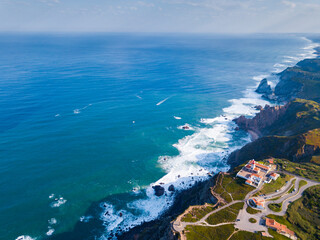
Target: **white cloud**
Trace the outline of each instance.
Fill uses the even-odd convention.
[[[291,2],[286,0],[285,0],[283,1],[282,2],[282,3],[291,8],[295,8],[296,7],[296,3]]]

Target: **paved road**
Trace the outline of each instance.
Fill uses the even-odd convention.
[[[296,191],[283,195],[280,199],[273,201],[269,201],[266,205],[265,207],[266,215],[271,214],[283,216],[285,214],[290,203],[291,202],[295,201],[301,197],[302,197],[303,193],[306,189],[315,185],[320,184],[314,181],[306,180],[305,179],[300,177],[296,177],[297,181],[296,179],[295,185]],[[282,208],[280,212],[274,212],[269,209],[267,205],[274,203],[281,203],[282,201]],[[307,181],[307,184],[303,186],[299,189],[299,182],[301,181],[303,180]]]

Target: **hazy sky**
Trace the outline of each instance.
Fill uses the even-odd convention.
[[[147,32],[204,32],[243,33],[266,32],[320,32],[320,0],[0,0],[0,31],[70,31]]]

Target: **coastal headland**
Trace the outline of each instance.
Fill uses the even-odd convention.
[[[256,106],[260,111],[256,116],[250,119],[242,116],[234,120],[239,129],[251,133],[253,141],[230,154],[227,160],[231,167],[228,173],[221,173],[211,178],[177,194],[175,202],[171,208],[156,220],[138,226],[120,235],[117,239],[201,239],[206,239],[211,236],[215,239],[249,239],[243,236],[250,236],[250,239],[288,239],[288,235],[295,239],[317,239],[320,235],[320,231],[316,224],[320,221],[319,216],[320,206],[312,201],[320,197],[319,182],[320,178],[320,58],[301,60],[296,66],[288,68],[278,74],[280,80],[273,89],[266,79],[262,80],[256,91],[272,102],[274,106]],[[271,158],[276,167],[276,172],[281,175],[279,179],[254,189],[236,177],[236,174],[250,158],[265,163]],[[264,210],[257,210],[248,206],[248,199],[254,196],[268,199]],[[266,218],[283,223],[288,232],[282,233],[272,229],[268,232],[265,222]],[[224,216],[230,215],[230,212],[234,217],[223,220]],[[265,231],[265,235],[261,235],[261,231]],[[250,223],[245,222],[246,218]]]

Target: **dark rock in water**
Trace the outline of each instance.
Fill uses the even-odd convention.
[[[158,185],[151,187],[154,189],[155,193],[155,195],[159,197],[160,196],[162,196],[164,194],[165,190],[162,186]]]
[[[254,107],[256,110],[262,110],[264,108],[260,105],[258,105]]]
[[[187,130],[189,130],[191,128],[187,125],[186,125],[182,127],[182,129]]]
[[[270,85],[268,83],[267,79],[265,78],[262,80],[261,81],[257,89],[256,90],[257,93],[265,94],[270,95],[268,94],[272,94],[272,90]]]
[[[171,192],[175,191],[174,185],[171,184],[168,188],[168,191],[172,191]]]

